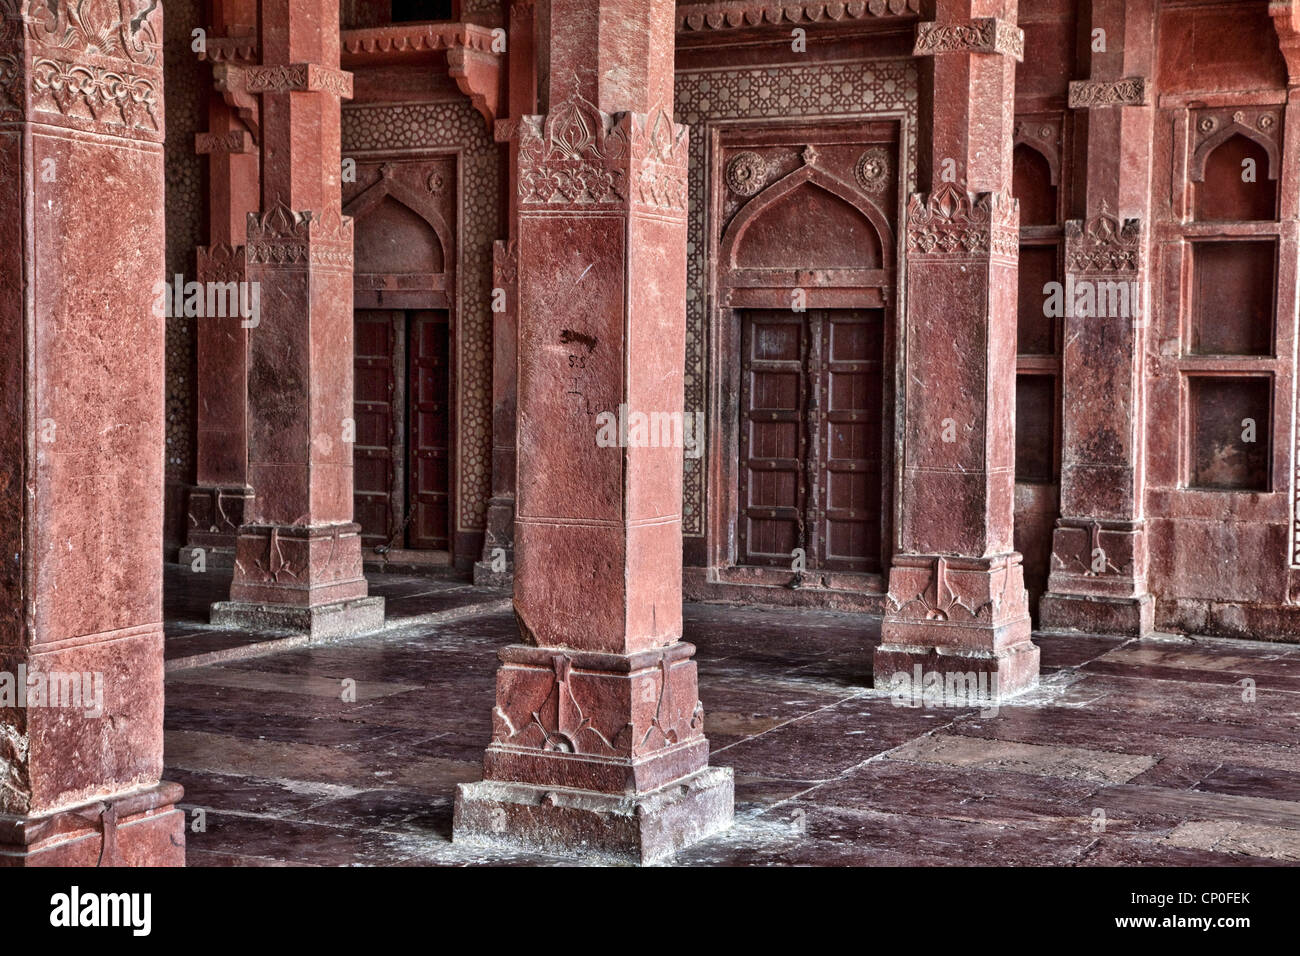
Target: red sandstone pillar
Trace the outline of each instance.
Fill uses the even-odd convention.
[[[263,209],[248,217],[248,278],[260,285],[261,321],[250,333],[248,385],[248,477],[256,497],[238,536],[231,601],[213,605],[212,622],[234,626],[279,626],[326,637],[372,630],[383,624],[383,599],[369,597],[362,567],[359,526],[353,523],[353,424],[352,221],[341,214],[340,100],[351,96],[351,75],[339,70],[339,6],[331,0],[263,0],[260,41],[263,65],[243,70],[243,90],[261,96]]]
[[[518,256],[519,208],[517,184],[519,139],[515,134],[521,118],[537,112],[537,69],[534,38],[535,21],[533,0],[510,3],[509,18],[508,94],[509,118],[496,123],[496,138],[507,143],[510,157],[510,177],[508,197],[508,239],[494,245],[492,491],[487,510],[485,540],[481,559],[474,567],[475,584],[506,585],[513,579],[515,510],[518,318]]]
[[[260,308],[251,309],[251,318],[225,308],[226,315],[204,315],[196,324],[196,485],[188,493],[186,542],[179,561],[190,564],[196,551],[203,550],[205,566],[233,565],[236,538],[253,495],[248,483],[247,386],[249,329],[260,323]],[[251,0],[213,3],[213,20],[209,35],[210,48],[201,55],[213,62],[216,92],[209,100],[209,131],[196,136],[195,151],[209,157],[209,243],[196,249],[196,280],[205,286],[218,282],[226,290],[248,283],[245,239],[248,214],[260,208],[258,127],[253,115],[241,116],[236,102],[227,100],[240,95],[226,86],[232,67],[219,59],[242,40],[251,47],[255,42],[257,11]],[[245,294],[241,302],[260,307],[260,302]]]
[[[692,648],[681,637],[681,447],[604,447],[597,442],[600,413],[683,411],[687,129],[672,123],[674,8],[671,0],[552,0],[548,114],[524,119],[519,132],[519,285],[520,289],[516,610],[523,642],[501,651],[493,738],[485,757],[485,781],[458,789],[454,832],[456,840],[498,840],[541,848],[615,853],[648,860],[663,856],[728,825],[733,811],[731,771],[710,767]]]
[[[163,767],[163,648],[161,563],[164,439],[164,317],[158,287],[164,274],[162,6],[146,2],[101,4],[92,29],[75,2],[24,4],[0,0],[0,340],[0,675],[0,865],[184,865],[184,831],[180,786],[159,782]]]
[[[1079,316],[1073,308],[1066,310],[1063,357],[1063,435],[1060,514],[1054,534],[1048,590],[1039,603],[1043,629],[1071,629],[1142,636],[1153,629],[1154,601],[1147,588],[1147,554],[1144,497],[1144,353],[1149,311],[1148,247],[1150,240],[1154,112],[1151,84],[1155,68],[1155,0],[1093,0],[1091,29],[1104,31],[1106,51],[1091,52],[1090,79],[1070,84],[1070,107],[1087,113],[1078,127],[1087,132],[1086,218],[1066,223],[1066,290],[1093,289],[1107,314]]]
[[[899,539],[892,565],[880,646],[874,656],[877,687],[914,679],[915,668],[940,674],[984,674],[998,682],[983,689],[988,696],[1014,692],[1037,682],[1039,653],[1033,643],[1020,555],[1012,544],[1014,480],[1014,396],[1019,209],[1010,194],[1015,66],[1024,48],[1014,0],[936,0],[936,21],[918,26],[915,51],[931,63],[927,97],[931,113],[928,158],[930,192],[912,196],[907,212],[907,295],[902,400],[904,431]]]

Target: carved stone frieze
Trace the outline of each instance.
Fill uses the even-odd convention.
[[[0,14],[12,22],[21,13],[25,20],[27,36],[52,55],[61,54],[63,58],[77,58],[84,54],[123,60],[142,66],[152,66],[159,62],[161,43],[157,23],[162,4],[159,0],[64,0],[52,3],[45,0],[29,0],[21,5],[17,0],[5,0],[0,6]]]
[[[135,75],[125,70],[119,71],[42,57],[33,58],[30,70],[31,107],[37,111],[58,114],[72,120],[100,127],[130,131],[161,132],[161,122],[155,77]]]
[[[268,211],[249,213],[247,254],[249,265],[272,266],[307,266],[351,270],[353,259],[353,221],[332,207],[318,214],[312,211],[295,211],[278,201]]]
[[[1117,80],[1098,80],[1074,81],[1070,83],[1069,90],[1068,106],[1073,109],[1082,109],[1117,106],[1138,106],[1147,105],[1149,85],[1145,77],[1129,77]]]
[[[1109,213],[1104,203],[1101,213],[1087,220],[1071,220],[1066,223],[1066,268],[1073,273],[1137,274],[1143,265],[1142,229],[1140,220],[1128,219],[1121,222]]]
[[[943,23],[931,22],[918,25],[914,51],[917,56],[950,53],[1000,54],[1013,57],[1018,63],[1024,60],[1024,31],[1012,23],[995,17],[975,18],[967,23]]]
[[[736,29],[829,22],[839,23],[889,17],[916,17],[920,9],[920,0],[829,0],[799,0],[783,3],[772,3],[765,0],[734,0],[734,2],[712,2],[679,4],[676,13],[676,28],[679,33],[709,32]]]
[[[353,78],[351,73],[310,63],[297,63],[266,66],[251,66],[244,69],[244,89],[251,94],[298,92],[323,92],[345,99],[351,99],[353,90]]]
[[[945,184],[928,195],[915,193],[909,202],[907,213],[907,240],[909,255],[929,258],[982,256],[989,255],[1015,259],[1019,255],[1018,200],[996,193],[982,193],[973,197],[953,184]]]

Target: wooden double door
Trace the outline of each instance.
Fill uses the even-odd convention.
[[[739,401],[739,475],[737,529],[739,564],[792,568],[796,549],[802,549],[807,570],[878,572],[882,567],[883,489],[883,310],[788,311],[784,310],[741,312],[742,371]]]
[[[450,411],[449,324],[447,311],[356,310],[355,314],[355,381],[354,510],[365,547],[445,551],[450,549]]]

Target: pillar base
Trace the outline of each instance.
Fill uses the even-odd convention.
[[[354,636],[379,630],[384,624],[384,597],[371,596],[358,599],[308,607],[240,602],[219,602],[211,605],[210,618],[212,625],[249,630],[277,630],[308,634],[312,640]]]
[[[185,813],[175,806],[185,793],[179,784],[164,782],[144,790],[81,805],[40,816],[0,815],[0,867],[119,867],[185,866]]]
[[[192,567],[197,553],[201,552],[203,556],[203,566],[208,569],[232,569],[235,564],[235,548],[228,547],[185,546],[178,551],[177,558],[177,563]]]
[[[1040,653],[1031,640],[1032,632],[1020,554],[1013,552],[990,557],[967,558],[938,555],[896,555],[891,570],[881,642],[874,655],[875,687],[887,686],[895,675],[906,672],[911,680],[919,665],[923,679],[928,674],[943,675],[945,687],[963,675],[983,676],[987,688],[996,677],[997,690],[991,697],[1005,697],[1037,685]]]
[[[512,587],[514,576],[514,525],[515,509],[513,496],[494,496],[489,502],[486,520],[486,532],[481,559],[473,565],[473,582],[476,586],[497,587]]]
[[[731,768],[708,767],[655,791],[638,795],[616,795],[489,781],[459,785],[455,803],[452,841],[542,852],[574,853],[647,863],[666,858],[701,840],[726,830],[732,823],[734,807],[734,782]]]
[[[215,486],[199,485],[189,489],[187,500],[187,529],[185,545],[178,554],[178,562],[192,564],[195,551],[203,550],[206,567],[233,568],[237,538],[247,510],[251,510],[253,491],[245,486]]]
[[[472,566],[472,583],[478,587],[501,588],[508,588],[512,587],[514,579],[513,565],[508,563],[505,571],[495,571],[489,562],[479,561]]]
[[[883,644],[875,650],[873,660],[873,684],[876,689],[900,690],[898,675],[906,675],[910,686],[919,679],[923,685],[915,693],[923,692],[927,675],[939,675],[945,688],[964,687],[961,699],[952,701],[953,705],[996,701],[1038,686],[1040,651],[1031,641],[1025,641],[994,651],[956,651],[940,648],[911,647]]]
[[[1149,594],[1131,598],[1056,593],[1049,591],[1041,596],[1039,606],[1039,629],[1045,631],[1073,631],[1139,637],[1144,637],[1154,631],[1154,597]]]

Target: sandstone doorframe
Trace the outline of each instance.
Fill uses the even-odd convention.
[[[905,119],[889,116],[831,120],[815,124],[802,120],[715,123],[707,128],[710,190],[708,211],[711,299],[716,305],[710,310],[711,394],[707,415],[709,493],[707,501],[707,550],[711,579],[724,584],[756,584],[784,588],[799,578],[789,569],[742,566],[737,548],[739,428],[737,400],[741,390],[740,329],[743,313],[750,309],[795,310],[879,309],[884,313],[882,353],[882,561],[885,568],[892,552],[894,392],[900,247],[896,225],[906,169]],[[807,262],[793,270],[745,268],[736,260],[750,224],[802,187],[823,191],[857,212],[878,238],[880,262],[873,268],[831,267],[828,262]],[[883,573],[827,572],[807,578],[818,587],[858,592],[878,607],[885,590]],[[732,164],[763,165],[763,182],[731,186]],[[778,149],[798,155],[792,170],[788,154],[779,172],[769,171],[758,149]],[[870,181],[857,175],[855,164],[873,163]],[[823,156],[828,150],[840,153],[838,163]]]

